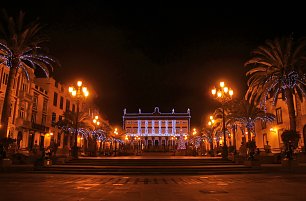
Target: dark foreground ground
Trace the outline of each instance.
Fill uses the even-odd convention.
[[[165,201],[215,201],[219,200],[234,201],[257,201],[261,200],[268,201],[306,201],[306,174],[279,173],[271,174],[241,174],[219,175],[207,175],[187,176],[173,175],[175,176],[157,175],[148,176],[144,175],[126,176],[96,175],[39,174],[19,173],[0,173],[0,201],[7,201],[79,201],[83,200],[98,201]]]

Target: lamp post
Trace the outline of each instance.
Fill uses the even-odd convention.
[[[96,131],[97,129],[98,128],[100,124],[99,120],[99,116],[98,118],[97,114],[93,120],[93,122],[95,126],[94,125],[95,129]],[[94,143],[94,151],[93,155],[96,156],[97,152],[97,144],[96,140],[97,138],[97,134],[94,136],[92,135]],[[99,138],[99,148],[101,151],[102,142]]]
[[[210,132],[211,137],[210,148],[211,152],[210,150],[211,153],[209,154],[212,156],[214,156],[213,146],[214,142],[213,143],[214,138],[213,133],[213,126],[215,122],[214,118],[212,117],[214,116],[210,116],[208,123],[208,125],[210,128],[209,132]]]
[[[118,135],[118,130],[116,127],[114,131],[115,136],[114,140],[115,138],[115,155],[113,156],[117,156],[117,152],[116,154],[117,150],[116,136]]]
[[[197,154],[196,139],[197,132],[196,128],[193,128],[193,133],[192,131],[193,139],[193,155],[196,156]]]
[[[136,144],[137,144],[136,149],[136,155],[140,155],[140,149],[141,151],[140,144],[141,146],[140,141],[140,137],[139,136],[135,136]]]
[[[87,87],[84,87],[82,81],[78,81],[77,84],[77,86],[70,86],[69,88],[69,92],[76,101],[77,106],[76,115],[75,129],[74,144],[73,148],[72,155],[74,158],[78,158],[78,154],[77,139],[78,133],[79,109],[79,105],[81,100],[86,98],[87,96],[88,98],[89,93],[87,89]]]
[[[222,109],[223,128],[223,140],[224,142],[222,156],[223,159],[227,159],[228,157],[228,150],[226,142],[225,123],[225,103],[226,103],[231,100],[232,100],[233,92],[234,91],[230,88],[226,86],[224,82],[220,82],[220,84],[218,88],[216,88],[214,87],[211,91],[211,92],[215,99],[221,103]]]

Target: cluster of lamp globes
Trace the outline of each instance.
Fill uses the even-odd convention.
[[[215,120],[214,121],[213,116],[210,116],[210,121],[209,119],[208,125],[211,126],[214,124]]]
[[[193,128],[193,135],[196,135],[197,133],[196,128]]]
[[[77,84],[77,88],[76,88],[72,86],[69,87],[69,94],[70,92],[73,97],[78,96],[82,96],[86,97],[89,96],[89,91],[88,93],[87,87],[81,86],[83,85],[82,81],[78,81]]]
[[[216,95],[218,98],[222,98],[224,96],[228,94],[231,98],[232,97],[234,92],[233,91],[232,89],[226,86],[225,87],[225,82],[220,82],[220,87],[222,88],[218,88],[218,89],[214,87],[211,91],[214,96]]]
[[[98,116],[95,116],[94,120],[93,118],[93,123],[99,126],[100,124],[100,122],[98,120]]]

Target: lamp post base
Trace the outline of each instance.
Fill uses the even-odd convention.
[[[72,155],[73,159],[78,159],[78,147],[74,146],[72,149]]]
[[[227,161],[228,157],[228,149],[227,145],[224,145],[222,148],[222,159],[226,159]]]

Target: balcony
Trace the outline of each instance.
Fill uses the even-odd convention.
[[[49,131],[49,127],[44,126],[46,125],[37,124],[32,122],[32,128],[33,130],[37,130],[41,132],[48,132]]]
[[[16,122],[15,123],[16,127],[18,127],[29,128],[27,129],[31,128],[31,122],[24,119],[20,117],[18,117],[17,119],[16,117]]]
[[[19,99],[23,100],[32,101],[32,95],[25,91],[20,90],[18,96]]]

